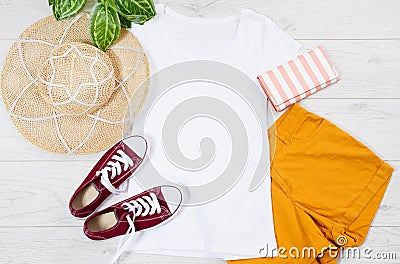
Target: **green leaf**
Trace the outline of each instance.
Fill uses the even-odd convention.
[[[50,6],[53,4],[53,0],[48,0],[49,7]]]
[[[123,16],[121,15],[119,15],[121,26],[123,28],[131,28],[131,21],[130,21]]]
[[[115,3],[114,0],[98,0],[99,3],[103,3],[105,5],[112,6],[110,7],[117,8]]]
[[[149,18],[147,16],[143,15],[135,15],[130,17],[130,21],[136,24],[143,25],[145,22],[149,20]]]
[[[156,13],[154,4],[152,0],[114,0],[117,7],[119,13],[121,14],[130,21],[137,24],[143,24],[147,21],[154,17]]]
[[[108,49],[115,41],[119,36],[121,29],[121,25],[118,13],[115,9],[109,6],[102,3],[98,3],[94,8],[91,15],[90,27],[90,31],[93,44],[99,48],[104,51]]]
[[[52,2],[53,6],[53,13],[56,19],[59,20],[70,18],[78,14],[82,9],[86,3],[86,0],[50,0],[49,3]]]

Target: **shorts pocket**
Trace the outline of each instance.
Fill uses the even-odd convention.
[[[297,142],[305,142],[313,138],[327,122],[327,120],[311,113],[308,113],[302,121],[294,131],[291,137],[291,140]]]

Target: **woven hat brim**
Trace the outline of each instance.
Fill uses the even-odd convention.
[[[16,128],[32,143],[51,152],[60,153],[86,154],[93,153],[109,148],[122,137],[128,104],[132,99],[138,112],[147,94],[148,85],[145,85],[150,73],[147,57],[139,41],[128,30],[122,30],[120,37],[105,53],[110,57],[115,71],[116,85],[115,90],[109,101],[95,112],[90,114],[78,116],[66,115],[54,109],[46,102],[37,89],[37,72],[39,67],[48,57],[51,50],[57,45],[75,42],[91,44],[89,29],[89,15],[81,14],[69,20],[57,21],[52,16],[39,20],[24,31],[10,49],[3,66],[0,82],[0,86],[4,103]]]

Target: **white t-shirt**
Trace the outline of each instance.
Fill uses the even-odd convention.
[[[256,170],[257,163],[261,156],[261,146],[268,146],[267,139],[259,137],[257,130],[257,120],[240,97],[222,85],[213,82],[205,84],[187,83],[164,92],[160,101],[158,95],[150,95],[157,98],[152,104],[150,113],[139,118],[146,119],[144,136],[149,139],[150,147],[149,157],[136,174],[135,178],[146,177],[153,177],[150,167],[161,174],[169,176],[169,180],[188,187],[190,196],[191,187],[213,181],[225,169],[217,164],[226,164],[232,154],[231,145],[237,131],[229,131],[230,121],[218,120],[198,115],[181,125],[177,142],[180,150],[189,159],[201,161],[203,147],[207,146],[207,142],[202,141],[206,136],[216,140],[208,150],[213,149],[215,154],[205,166],[197,170],[180,169],[178,165],[163,157],[166,143],[162,141],[164,127],[160,125],[168,118],[168,114],[186,100],[194,97],[193,108],[196,104],[196,96],[206,96],[225,102],[235,109],[238,119],[243,121],[247,139],[243,137],[243,142],[248,142],[248,153],[246,167],[237,182],[225,193],[217,198],[195,206],[183,206],[179,212],[172,220],[158,228],[139,233],[130,247],[132,252],[184,256],[221,258],[226,260],[272,256],[271,250],[276,248],[272,210],[269,171],[268,162],[264,169],[268,177],[253,191],[249,191],[249,185]],[[295,57],[300,45],[283,31],[270,19],[251,10],[243,9],[238,15],[220,18],[193,18],[176,13],[166,5],[161,4],[156,6],[158,15],[142,26],[135,25],[131,30],[143,45],[149,60],[151,73],[154,74],[172,65],[185,61],[208,60],[231,65],[242,72],[255,83],[257,74]],[[139,193],[143,187],[139,182],[130,180],[129,195]],[[248,93],[255,94],[262,102],[266,102],[260,86]],[[269,161],[269,153],[262,158]],[[212,99],[207,106],[212,109]],[[192,109],[185,108],[189,113]]]

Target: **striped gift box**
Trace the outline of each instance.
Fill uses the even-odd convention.
[[[276,111],[281,111],[298,101],[334,83],[339,80],[338,73],[320,45],[304,54],[277,67],[257,76],[258,80],[268,97]]]

